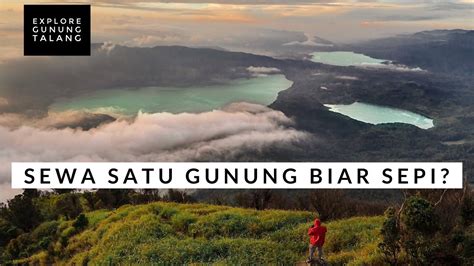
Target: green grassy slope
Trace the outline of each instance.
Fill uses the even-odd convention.
[[[292,264],[305,260],[308,244],[307,229],[312,222],[313,216],[310,212],[272,210],[260,211],[238,208],[200,204],[182,204],[157,202],[143,205],[127,205],[113,211],[105,210],[94,211],[86,214],[89,223],[85,229],[77,230],[72,225],[73,221],[50,222],[39,227],[44,231],[53,232],[52,241],[48,248],[20,262],[47,264],[52,263],[81,265],[88,262],[94,265],[114,263],[127,264],[172,263],[261,264]],[[376,247],[379,240],[378,233],[383,217],[356,217],[327,223],[328,231],[325,249],[328,259],[333,265],[346,263],[352,265],[381,263]]]

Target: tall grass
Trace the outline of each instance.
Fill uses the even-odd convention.
[[[247,209],[201,204],[182,204],[158,202],[144,205],[130,206],[123,206],[114,211],[100,210],[85,214],[89,221],[87,228],[81,232],[71,232],[71,221],[63,221],[52,224],[45,224],[42,231],[49,232],[53,227],[57,227],[62,240],[51,244],[48,248],[21,262],[42,264],[49,263],[82,265],[86,263],[95,264],[148,264],[152,263],[183,264],[200,263],[223,264],[292,264],[305,260],[309,240],[306,233],[314,218],[310,212],[272,210],[258,211]],[[357,217],[328,223],[328,231],[325,249],[329,262],[336,264],[378,264],[380,257],[376,248],[379,238],[378,233],[383,217]]]

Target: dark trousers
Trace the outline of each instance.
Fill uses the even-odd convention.
[[[321,259],[322,259],[323,255],[323,250],[322,246],[318,246],[310,244],[309,247],[309,259],[312,260],[313,258],[314,253],[316,250],[317,248],[318,254],[318,258]]]

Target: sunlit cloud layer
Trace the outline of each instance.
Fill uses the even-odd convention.
[[[22,121],[22,126],[12,124],[12,119],[5,114],[0,115],[0,195],[0,202],[18,192],[9,189],[10,177],[10,163],[16,161],[140,161],[220,161],[251,160],[251,155],[260,153],[269,147],[290,149],[295,143],[306,140],[310,136],[306,133],[292,128],[293,121],[282,113],[260,105],[245,103],[234,103],[222,109],[201,113],[186,113],[176,114],[166,113],[140,114],[132,120],[117,120],[87,131],[68,128],[55,128],[50,126],[69,121],[75,122],[79,117],[77,113],[56,113],[36,121],[20,115],[15,115],[15,122]]]
[[[92,38],[95,43],[109,41],[131,45],[136,42],[149,45],[163,45],[176,44],[192,46],[224,46],[240,35],[249,32],[258,37],[258,29],[296,31],[325,38],[337,42],[350,42],[389,36],[395,34],[442,28],[447,29],[459,28],[474,29],[474,0],[456,1],[411,1],[397,0],[361,1],[351,0],[329,1],[324,0],[316,1],[298,0],[294,1],[272,0],[211,0],[149,1],[103,0],[101,1],[63,1],[77,3],[92,3],[92,23],[93,29]],[[0,60],[22,56],[22,37],[23,1],[4,0],[0,6],[0,33],[1,37]],[[55,1],[41,0],[34,3],[57,3],[61,1]]]

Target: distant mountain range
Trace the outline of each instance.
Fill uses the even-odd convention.
[[[393,60],[400,63],[410,66],[417,67],[441,74],[457,75],[472,78],[474,74],[474,31],[470,30],[460,30],[438,30],[418,32],[414,34],[402,35],[359,43],[345,47],[345,49],[356,51],[377,58]]]

